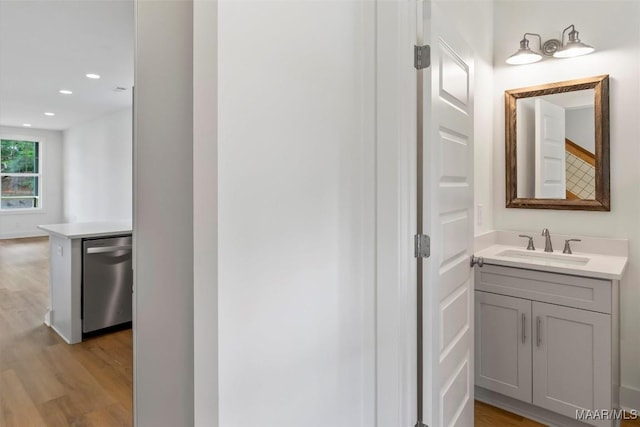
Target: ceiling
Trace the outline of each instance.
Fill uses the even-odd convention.
[[[131,105],[134,71],[134,5],[132,0],[0,0],[0,125],[22,127],[25,122],[31,124],[32,128],[62,130],[108,113]],[[101,78],[95,81],[84,76],[88,73],[100,74]],[[63,88],[74,92],[70,95],[63,95],[58,92]],[[113,91],[117,87],[124,87],[126,91]],[[45,116],[44,112],[54,112],[55,116]]]

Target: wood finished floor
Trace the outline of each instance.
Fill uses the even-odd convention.
[[[475,410],[474,415],[475,423],[475,427],[511,426],[524,427],[544,427],[544,425],[517,415],[475,400]]]
[[[128,330],[93,338],[76,345],[68,345],[42,322],[48,303],[48,238],[34,238],[30,239],[0,240],[0,427],[128,427],[132,425],[132,332]],[[475,402],[475,427],[498,427],[502,426],[531,427],[544,426],[538,423],[480,402]],[[639,427],[640,422],[623,422],[622,427]]]
[[[495,426],[516,427],[545,427],[545,425],[528,419],[523,417],[477,401],[475,403],[475,411],[474,415],[475,421],[474,427],[491,427]],[[621,427],[636,427],[640,426],[640,420],[636,419],[637,420],[626,420],[621,422]]]
[[[96,337],[75,345],[68,345],[54,332],[42,323],[49,299],[48,282],[48,238],[34,238],[30,239],[0,240],[0,427],[127,427],[132,425],[132,331],[128,330]]]

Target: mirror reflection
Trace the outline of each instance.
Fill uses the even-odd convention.
[[[516,105],[517,141],[517,198],[577,200],[594,200],[596,195],[595,118],[594,100],[596,92],[592,89],[552,94],[517,99]]]

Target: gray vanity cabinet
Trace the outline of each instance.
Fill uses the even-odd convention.
[[[475,385],[530,403],[532,399],[532,363],[530,323],[531,319],[531,301],[512,297],[484,292],[476,291],[475,302],[475,358],[476,362],[475,375]]]
[[[534,332],[533,353],[533,404],[575,419],[577,409],[611,409],[611,315],[533,301]]]
[[[476,268],[475,279],[475,377],[476,395],[489,403],[497,403],[483,398],[482,388],[510,398],[498,405],[508,409],[519,409],[526,415],[538,416],[540,420],[548,420],[549,411],[575,420],[577,410],[610,410],[618,407],[617,383],[619,384],[617,309],[617,281],[581,277],[492,265]],[[587,424],[610,427],[614,424],[609,420],[588,420]],[[567,420],[560,420],[558,425],[570,425]],[[542,407],[541,414],[535,412]]]

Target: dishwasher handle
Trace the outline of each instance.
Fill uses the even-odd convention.
[[[86,249],[86,254],[96,254],[123,251],[132,252],[132,245],[122,245],[120,246],[113,246],[95,247],[91,247]]]

